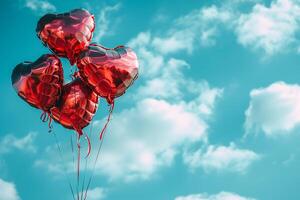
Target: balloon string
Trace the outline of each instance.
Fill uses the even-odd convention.
[[[58,149],[61,161],[62,162],[63,162],[62,151],[57,138],[56,134],[53,132],[51,133],[54,135],[57,148]],[[71,183],[70,180],[69,176],[67,175],[65,171],[64,170],[64,174],[68,181],[69,186],[72,194],[73,199],[75,200],[75,197],[73,188]]]
[[[89,136],[86,134],[85,133],[85,137],[87,141],[88,145],[88,151],[86,156],[85,157],[85,158],[89,157],[91,150],[91,144]]]
[[[74,78],[75,80],[74,74],[70,74],[69,76],[73,82]]]
[[[48,118],[49,119],[48,124],[49,132],[48,130],[49,134],[51,132],[53,128],[52,123],[52,118],[51,113],[47,112]]]
[[[76,170],[75,157],[74,146],[73,141],[73,137],[71,134],[70,141],[71,148],[72,154],[72,159],[73,163],[74,173]]]
[[[96,165],[102,148],[103,143],[105,136],[105,134],[104,134],[106,130],[107,126],[110,121],[111,117],[114,107],[114,101],[113,101],[110,107],[109,114],[106,122],[101,132],[100,137],[100,144],[97,152],[96,159],[95,159],[93,168],[92,173],[90,177],[86,188],[84,200],[88,199],[87,198],[88,188],[89,190],[90,185],[94,175]]]
[[[81,149],[80,142],[80,136],[78,133],[77,142],[77,153],[78,151],[77,160],[77,199],[79,200],[79,191],[78,187],[79,189],[80,175],[80,159],[81,161],[80,156],[80,147]]]
[[[100,135],[100,139],[101,141],[103,137],[103,133],[104,134],[107,127],[110,121],[111,117],[114,107],[114,101],[113,101],[110,107],[109,114],[105,124],[102,130],[101,131]]]
[[[93,178],[96,165],[98,159],[100,154],[100,152],[102,148],[103,143],[105,136],[105,134],[103,138],[100,142],[100,143],[97,153],[93,168],[92,173],[90,177],[85,191],[85,195],[84,200],[88,199],[87,198],[87,195],[89,187]]]
[[[83,197],[84,193],[84,189],[87,172],[87,169],[88,161],[90,157],[86,157],[85,160],[84,174],[82,186],[81,193],[81,200],[83,200],[84,196]],[[92,139],[92,134],[93,126],[93,122],[90,127],[89,135],[87,135],[87,137]],[[89,142],[91,145],[91,142],[89,138]]]
[[[69,76],[73,82],[74,78],[73,68],[70,68],[70,72]]]

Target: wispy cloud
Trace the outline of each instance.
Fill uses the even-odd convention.
[[[34,163],[34,167],[38,167],[47,169],[47,171],[51,173],[60,176],[54,177],[56,178],[61,177],[62,174],[67,173],[75,173],[76,169],[75,165],[72,160],[73,155],[72,154],[71,148],[72,148],[69,142],[64,144],[63,140],[57,144],[50,145],[45,148],[40,152],[38,157],[37,158]],[[62,153],[61,155],[57,145],[61,148]],[[84,145],[82,145],[82,148],[84,152]]]
[[[205,152],[202,148],[194,152],[188,152],[184,154],[184,160],[187,165],[193,169],[199,168],[199,167],[203,168],[206,172],[217,171],[229,171],[234,172],[245,173],[248,168],[252,163],[261,157],[251,150],[237,148],[233,142],[228,146],[221,146],[209,145]]]
[[[112,27],[110,16],[113,13],[118,11],[121,7],[121,3],[119,3],[112,6],[107,6],[102,9],[98,15],[97,14],[95,18],[96,20],[96,27],[95,34],[93,38],[96,42],[100,42],[104,36],[106,36],[110,34],[112,34]]]
[[[4,180],[0,178],[0,199],[5,200],[21,200],[19,196],[14,183],[5,181]]]
[[[239,195],[235,193],[225,192],[224,191],[217,194],[211,195],[210,195],[203,193],[197,194],[193,194],[185,196],[180,196],[175,198],[175,200],[255,200],[254,198],[244,197]]]
[[[198,46],[211,46],[215,44],[215,40],[218,34],[218,25],[226,23],[232,18],[231,13],[226,10],[217,8],[214,4],[213,6],[203,8],[193,11],[186,15],[175,20],[175,25],[169,30],[165,36],[159,37],[155,37],[153,40],[153,46],[161,53],[165,54],[172,53],[180,51],[186,51],[190,53]]]
[[[246,117],[245,126],[246,132],[247,134],[256,133],[260,131],[264,133],[268,136],[272,136],[285,135],[291,133],[294,128],[300,124],[300,86],[296,84],[288,84],[284,82],[275,82],[267,87],[254,89],[250,93],[250,101],[249,106],[245,113]]]
[[[135,50],[138,56],[140,69],[139,70],[140,73],[145,79],[157,76],[161,69],[164,65],[165,63],[165,59],[163,55],[153,50],[152,46],[151,45],[153,38],[151,32],[142,32],[137,35],[137,36],[133,38],[128,42],[128,46],[129,46]]]
[[[56,10],[56,7],[52,4],[49,2],[45,0],[26,0],[25,4],[25,8],[26,7],[32,10],[32,11],[45,13],[48,12],[52,12]]]
[[[37,134],[35,132],[31,132],[24,136],[25,137],[18,138],[11,134],[7,135],[0,139],[0,154],[6,153],[10,152],[14,150],[20,150],[35,153],[36,151],[36,146],[34,145],[34,141],[36,137]]]

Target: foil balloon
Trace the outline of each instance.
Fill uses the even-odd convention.
[[[92,44],[80,54],[77,63],[79,69],[80,75],[84,81],[86,81],[95,92],[100,96],[106,98],[108,103],[112,104],[115,98],[121,96],[134,81],[138,75],[138,62],[137,57],[133,50],[127,47],[121,46],[111,49],[106,48],[102,46],[94,44]]]
[[[62,95],[56,106],[51,109],[53,119],[62,125],[67,128],[76,130],[80,137],[83,134],[82,129],[88,125],[91,121],[97,109],[98,105],[98,97],[96,93],[91,89],[79,78],[78,78],[63,86]]]
[[[34,62],[24,62],[16,66],[12,73],[11,79],[13,85],[19,96],[31,105],[44,111],[41,117],[42,121],[47,121],[49,118],[49,133],[52,129],[51,123],[53,119],[66,128],[77,131],[77,199],[86,199],[93,176],[93,171],[84,189],[86,173],[81,184],[80,182],[81,140],[83,134],[88,143],[86,159],[90,154],[91,150],[91,143],[88,134],[84,133],[83,129],[90,124],[98,108],[98,100],[99,96],[105,98],[110,105],[109,113],[106,121],[100,133],[100,141],[97,155],[94,162],[96,164],[98,159],[104,137],[113,112],[115,99],[125,93],[138,76],[138,60],[134,51],[128,47],[120,46],[111,49],[95,44],[90,44],[95,27],[94,16],[84,9],[76,9],[69,12],[60,14],[46,14],[37,22],[36,33],[39,38],[55,55],[47,54],[42,56]],[[69,83],[64,85],[63,71],[61,62],[58,57],[63,57],[68,58],[72,66],[76,63],[79,70],[72,75],[73,80]],[[56,139],[57,147],[62,156],[62,152],[58,140],[54,132],[53,133]],[[68,179],[73,198],[76,199],[72,184]],[[70,144],[73,153],[74,148],[72,136]],[[82,186],[80,191],[78,186]]]
[[[44,54],[38,59],[34,62],[24,62],[17,65],[14,69],[11,76],[12,84],[19,96],[31,105],[44,111],[47,112],[54,106],[60,97],[61,92],[63,85],[63,72],[62,65],[60,61],[56,56],[48,54]]]
[[[38,36],[43,42],[46,45],[57,55],[63,57],[67,57],[72,65],[75,63],[76,58],[80,52],[88,46],[92,36],[95,26],[94,20],[94,16],[90,14],[87,10],[81,9],[75,9],[70,12],[61,14],[47,14],[42,17],[38,22],[36,30]]]

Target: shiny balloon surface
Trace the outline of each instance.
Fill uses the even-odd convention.
[[[125,93],[125,92],[138,76],[138,62],[137,57],[133,50],[127,47],[123,46],[119,46],[115,48],[111,49],[106,48],[97,44],[93,44],[88,47],[88,49],[83,51],[78,58],[77,65],[79,69],[80,75],[84,81],[88,83],[89,85],[98,95],[107,99],[108,103],[112,103],[115,98],[120,96]]]
[[[39,21],[37,25],[36,31],[38,36],[43,42],[46,45],[57,55],[63,57],[67,57],[72,65],[74,64],[79,53],[88,46],[92,38],[92,34],[94,30],[95,26],[94,20],[94,16],[90,14],[87,10],[81,9],[76,9],[67,13],[59,14],[47,14],[42,17]]]
[[[84,83],[81,79],[78,78],[63,86],[62,94],[60,99],[57,105],[51,109],[53,119],[62,125],[67,128],[76,130],[82,136],[82,129],[88,125],[91,121],[98,107],[98,98],[97,94]]]
[[[11,76],[12,84],[19,96],[31,105],[44,111],[47,111],[56,104],[60,97],[64,79],[63,76],[63,70],[62,65],[58,57],[50,54],[45,54],[38,59],[34,62],[24,62],[17,65],[14,69]]]

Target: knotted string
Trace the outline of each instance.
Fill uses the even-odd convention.
[[[52,124],[52,116],[50,112],[48,111],[46,111],[44,110],[40,117],[40,120],[43,122],[47,122],[48,120],[48,125],[49,131],[48,129],[49,134],[51,132],[53,127]]]

